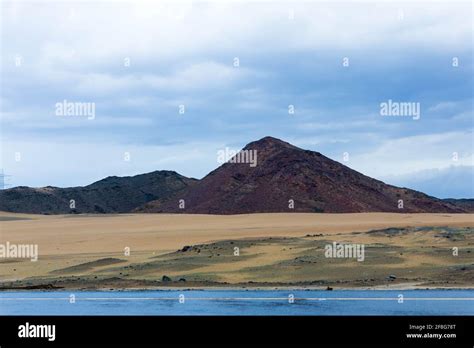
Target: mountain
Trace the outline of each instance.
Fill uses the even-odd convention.
[[[406,213],[441,212],[451,213],[466,212],[464,208],[410,189],[392,186],[364,175],[324,156],[320,153],[302,149],[270,136],[248,144],[234,159],[242,158],[251,153],[256,153],[257,165],[253,166],[248,163],[225,163],[195,184],[175,196],[146,203],[134,211],[139,212],[190,213],[215,214],[231,214],[277,212],[314,212],[337,213],[376,212],[402,212]],[[399,200],[403,200],[403,209],[399,208]],[[293,200],[295,207],[289,208]],[[184,209],[179,205],[184,202]]]
[[[173,171],[155,171],[150,173],[127,177],[121,177],[111,176],[84,187],[59,188],[50,186],[41,188],[17,187],[0,191],[0,211],[49,214],[84,213],[126,213],[147,202],[159,199],[166,199],[195,184],[198,180],[185,177]],[[75,200],[75,208],[70,207],[70,200]]]
[[[474,199],[457,199],[449,198],[447,199],[443,199],[443,201],[454,205],[459,207],[471,213],[474,213]]]
[[[413,190],[389,185],[364,175],[324,156],[320,153],[302,149],[272,137],[265,137],[246,146],[230,161],[222,165],[200,180],[185,177],[173,171],[158,171],[130,177],[109,177],[84,187],[59,188],[50,186],[41,188],[17,187],[0,191],[0,211],[51,214],[84,213],[119,213],[136,212],[222,214],[232,214],[274,212],[301,212],[354,213],[359,212],[452,213],[473,212],[471,200],[441,200]],[[75,201],[75,208],[70,206],[71,199]],[[398,207],[403,200],[403,209]]]

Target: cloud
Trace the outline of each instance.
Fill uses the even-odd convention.
[[[408,175],[411,173],[435,168],[442,169],[448,168],[453,165],[457,165],[470,166],[474,165],[474,150],[472,146],[473,129],[464,131],[417,135],[386,140],[377,146],[377,148],[365,153],[354,154],[350,156],[351,166],[367,175],[379,178],[389,177],[393,175]]]
[[[369,175],[380,177],[449,166],[452,152],[460,152],[459,165],[472,164],[472,17],[470,3],[430,2],[428,7],[425,3],[325,2],[233,2],[171,1],[73,2],[41,1],[2,1],[2,93],[0,97],[3,153],[10,160],[17,148],[24,148],[25,158],[40,156],[41,161],[25,161],[22,167],[8,159],[2,164],[21,184],[85,184],[94,178],[90,168],[101,167],[101,174],[122,175],[162,168],[179,170],[188,175],[200,176],[216,166],[208,162],[215,152],[207,143],[240,146],[266,135],[273,135],[340,160],[342,152],[350,151],[350,165]],[[396,100],[413,100],[422,102],[422,119],[417,123],[399,119],[382,119],[378,113],[379,103],[390,98]],[[77,119],[59,119],[53,115],[55,102],[64,100],[97,103],[95,121]],[[127,167],[103,159],[115,157],[122,147],[133,148],[134,153],[148,154]],[[81,164],[64,165],[67,152]],[[459,56],[460,66],[455,70],[451,65],[452,56]],[[350,68],[342,67],[342,57],[350,57]],[[186,113],[180,116],[177,111],[180,104],[186,104]],[[296,115],[288,115],[288,104],[295,105]],[[193,152],[183,144],[204,147]],[[21,66],[14,65],[16,56],[23,58]],[[234,57],[239,58],[240,67],[233,67]],[[159,154],[163,162],[157,162],[153,153]],[[123,65],[130,58],[130,66]]]
[[[386,182],[394,185],[406,187],[420,191],[439,198],[474,198],[474,166],[451,166],[443,169],[436,169],[438,168],[424,170],[403,175],[393,176],[389,176],[385,178]]]
[[[269,5],[261,2],[245,2],[228,4],[199,2],[176,4],[172,1],[155,2],[135,1],[108,4],[104,2],[70,4],[66,2],[37,2],[16,1],[4,3],[5,57],[13,58],[17,54],[23,55],[27,64],[37,64],[42,67],[48,66],[54,69],[70,69],[86,71],[114,62],[118,66],[122,64],[124,58],[129,57],[133,66],[148,63],[161,66],[168,65],[180,60],[193,61],[211,53],[226,53],[229,60],[240,55],[244,65],[248,55],[259,51],[286,52],[290,50],[371,49],[375,46],[380,50],[403,46],[422,47],[438,51],[466,49],[466,42],[470,41],[471,15],[467,10],[469,4],[455,6],[448,2],[430,3],[429,8],[423,4],[404,3],[402,7],[394,3],[379,4],[362,2],[335,4],[327,2],[273,2]],[[399,20],[399,13],[403,9],[403,20]],[[291,10],[294,14],[294,19],[288,18]],[[43,16],[36,16],[40,8]]]
[[[125,74],[121,75],[105,74],[87,74],[75,76],[67,79],[77,81],[77,89],[79,93],[100,94],[111,94],[121,90],[137,90],[160,91],[164,90],[169,91],[189,92],[190,90],[199,91],[222,88],[227,87],[240,79],[244,78],[250,74],[250,70],[245,68],[239,69],[238,69],[211,61],[194,64],[186,67],[171,74],[166,75],[150,74]]]

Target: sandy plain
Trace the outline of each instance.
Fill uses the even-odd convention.
[[[98,215],[37,215],[0,212],[0,243],[38,244],[39,260],[33,263],[28,259],[0,259],[0,288],[76,288],[113,289],[167,287],[233,287],[284,286],[307,287],[363,288],[416,286],[425,287],[474,287],[474,214],[411,214],[377,213],[340,214],[292,213],[233,215],[142,214]],[[364,244],[366,256],[363,262],[352,259],[327,259],[324,254],[324,246],[332,242]],[[457,255],[453,255],[453,247],[458,249]]]

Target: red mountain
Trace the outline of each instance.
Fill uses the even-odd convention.
[[[249,163],[225,163],[198,182],[171,198],[149,202],[134,211],[141,212],[224,214],[258,213],[267,212],[313,212],[336,213],[371,212],[399,212],[403,213],[422,212],[440,212],[451,213],[466,212],[463,208],[417,191],[392,186],[364,175],[324,156],[320,153],[302,149],[281,140],[271,137],[266,137],[248,144],[238,155],[243,158],[250,151],[256,151],[257,165],[252,167]],[[403,208],[398,207],[403,201]]]

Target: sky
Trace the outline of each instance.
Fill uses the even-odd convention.
[[[0,96],[1,140],[0,165],[10,186],[73,186],[86,185],[110,175],[125,176],[160,170],[172,170],[189,177],[201,178],[218,166],[217,152],[227,147],[237,150],[265,136],[277,137],[302,148],[317,151],[356,170],[390,184],[412,188],[442,198],[474,198],[473,29],[472,3],[468,1],[405,2],[251,1],[208,2],[198,1],[21,1],[1,1],[1,88]],[[382,116],[381,104],[390,102],[419,105],[420,115]],[[65,102],[94,106],[94,114],[58,113],[57,104]]]

